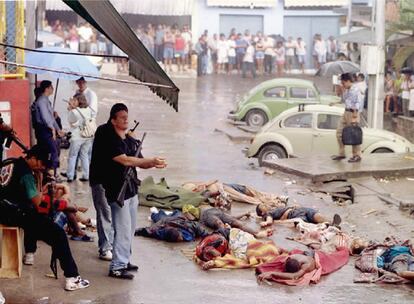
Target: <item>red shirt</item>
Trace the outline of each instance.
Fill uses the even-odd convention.
[[[178,51],[184,51],[185,45],[185,40],[181,37],[176,37],[175,42],[175,50]]]

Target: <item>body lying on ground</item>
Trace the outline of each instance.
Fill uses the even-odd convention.
[[[217,230],[227,228],[227,226],[240,229],[253,235],[258,238],[268,237],[268,236],[272,235],[272,230],[270,229],[259,231],[261,230],[254,229],[243,223],[240,219],[250,216],[250,213],[245,213],[239,216],[233,216],[227,213],[220,209],[214,208],[207,208],[200,207],[200,223],[214,230]]]
[[[302,286],[318,282],[321,276],[334,272],[346,264],[349,258],[349,253],[347,248],[339,248],[338,250],[332,253],[325,253],[321,251],[305,252],[298,250],[292,250],[288,256],[284,255],[281,255],[271,262],[258,266],[256,270],[258,281],[261,282],[265,280],[272,281],[288,285],[297,285]]]
[[[377,282],[394,283],[406,283],[414,280],[414,250],[409,240],[402,241],[394,237],[388,237],[382,242],[373,242],[366,248],[362,252],[360,257],[355,262],[355,267],[359,270],[355,273],[354,282],[359,283],[373,283]]]
[[[273,241],[262,241],[258,240],[251,234],[236,228],[222,229],[206,237],[197,245],[194,260],[205,270],[216,268],[234,269],[251,268],[269,262],[273,260],[285,251],[274,244]]]
[[[207,236],[209,233],[203,225],[196,221],[195,220],[197,219],[188,212],[182,213],[176,209],[172,214],[168,215],[165,211],[161,210],[157,212],[151,212],[151,219],[153,223],[150,227],[140,228],[135,231],[135,236],[142,236],[170,242],[193,241],[197,238]]]
[[[383,253],[377,261],[378,267],[390,272],[392,272],[403,278],[414,282],[414,256],[412,250],[409,246],[398,246],[398,245],[390,248]]]
[[[320,250],[326,252],[334,252],[341,247],[345,247],[349,249],[350,254],[359,254],[363,249],[367,247],[369,242],[359,237],[354,237],[343,231],[337,227],[329,225],[328,223],[323,223],[317,224],[307,223],[300,219],[293,219],[292,223],[300,233],[300,235],[289,239],[296,241],[309,247],[316,250]]]
[[[272,209],[268,206],[264,204],[259,204],[256,208],[256,214],[263,219],[261,226],[264,227],[272,225],[275,220],[281,221],[285,220],[296,219],[298,218],[303,220],[304,222],[317,224],[322,223],[329,223],[328,219],[317,210],[312,208],[300,207],[296,206],[282,207]],[[341,220],[339,215],[335,214],[333,224],[338,225]]]
[[[246,203],[256,205],[263,203],[269,206],[276,207],[286,206],[289,197],[259,191],[249,186],[232,183],[222,183],[217,180],[207,182],[188,182],[181,185],[185,188],[194,192],[209,192],[209,197],[213,197],[222,202],[217,205],[228,205],[233,202]]]

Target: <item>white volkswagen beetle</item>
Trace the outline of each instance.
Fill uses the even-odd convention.
[[[285,111],[264,126],[252,141],[250,146],[244,150],[247,157],[254,157],[258,158],[260,166],[265,161],[312,153],[315,154],[323,153],[338,154],[338,146],[336,136],[336,129],[344,111],[342,107],[323,105],[308,105],[306,106],[293,108]],[[362,153],[402,153],[414,151],[414,145],[406,139],[392,132],[377,129],[367,128],[363,128],[363,134]]]

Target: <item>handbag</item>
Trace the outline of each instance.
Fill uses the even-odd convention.
[[[361,145],[363,140],[363,134],[362,129],[359,125],[355,124],[353,124],[343,128],[342,133],[342,141],[344,145]]]
[[[85,117],[77,107],[76,109],[81,116],[83,118],[84,122],[82,127],[80,127],[81,131],[80,133],[81,137],[86,138],[92,138],[94,135],[96,131],[97,127],[96,122],[94,118],[86,119]]]

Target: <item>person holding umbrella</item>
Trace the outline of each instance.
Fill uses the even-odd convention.
[[[360,121],[361,101],[360,91],[358,87],[353,83],[353,76],[349,73],[345,73],[340,76],[341,85],[343,86],[342,101],[345,105],[345,111],[343,116],[341,119],[336,132],[337,139],[339,147],[339,154],[332,156],[332,160],[341,160],[346,158],[345,153],[345,147],[342,140],[342,132],[344,128]],[[352,145],[352,156],[347,162],[353,163],[361,161],[361,149],[360,145]],[[338,103],[330,103],[331,107],[332,106]]]

